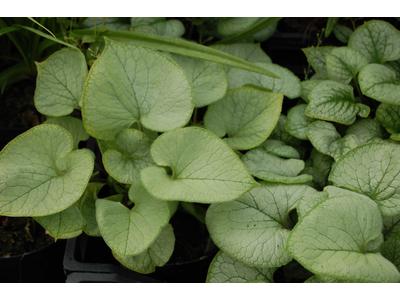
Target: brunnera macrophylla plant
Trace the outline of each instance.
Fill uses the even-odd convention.
[[[303,49],[316,74],[312,79],[302,81],[289,70],[273,63],[256,43],[236,42],[233,37],[242,35],[243,28],[254,28],[266,20],[255,18],[220,18],[215,30],[225,42],[206,47],[171,37],[159,38],[141,31],[151,29],[168,36],[180,31],[163,20],[136,27],[138,38],[169,42],[171,52],[162,46],[149,47],[119,40],[124,35],[111,32],[100,55],[88,71],[85,55],[75,49],[62,49],[39,64],[35,101],[38,111],[47,116],[46,122],[24,133],[8,144],[0,154],[0,214],[10,216],[32,216],[55,238],[71,238],[83,233],[102,237],[122,265],[141,273],[150,273],[167,263],[174,251],[175,237],[170,221],[181,202],[183,207],[208,204],[205,222],[212,239],[220,250],[209,267],[206,282],[273,282],[274,271],[294,264],[310,273],[305,282],[400,282],[400,151],[400,101],[396,95],[400,56],[400,32],[388,23],[378,20],[367,22],[352,32],[345,47],[320,47]],[[107,183],[98,181],[93,173],[94,162],[100,159],[115,193],[102,199],[98,194]],[[79,142],[94,137],[101,151],[101,158],[88,149],[79,149]],[[81,110],[82,120],[69,115],[75,110]],[[282,111],[283,101],[291,104],[287,113]],[[204,53],[200,58],[182,47]],[[197,110],[205,109],[204,118],[198,119]]]

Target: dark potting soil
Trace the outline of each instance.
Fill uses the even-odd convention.
[[[31,218],[25,217],[10,217],[0,216],[0,257],[7,257],[19,255],[40,249],[55,242],[54,238],[46,234],[42,226],[41,226]]]

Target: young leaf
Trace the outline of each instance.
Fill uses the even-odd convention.
[[[122,257],[113,251],[114,257],[124,266],[132,270],[143,274],[147,274],[151,273],[155,271],[156,267],[162,267],[167,263],[171,256],[174,250],[175,238],[172,226],[168,223],[162,230],[160,234],[150,246],[142,253],[134,256]]]
[[[305,114],[309,117],[335,122],[347,125],[351,125],[355,120],[357,115],[366,118],[370,112],[370,108],[364,104],[356,103],[353,92],[353,88],[351,86],[338,82],[329,80],[325,80],[312,89],[309,94],[310,103],[308,105]]]
[[[328,20],[326,27],[325,36],[326,39],[330,34],[335,26],[339,19],[339,17],[329,17]]]
[[[62,127],[68,131],[71,135],[73,139],[74,146],[73,148],[74,150],[78,149],[79,142],[81,141],[85,141],[89,139],[89,134],[87,133],[82,121],[79,119],[69,116],[65,116],[63,117],[49,118],[42,124],[53,124],[58,125]]]
[[[380,102],[397,105],[400,105],[400,85],[397,84],[396,80],[396,76],[395,72],[388,68],[382,65],[376,64],[369,64],[361,70],[358,78],[359,82],[360,88],[363,94],[376,100]]]
[[[203,107],[217,101],[225,95],[228,84],[226,73],[223,65],[207,61],[184,56],[173,54],[168,54],[185,72],[193,88],[194,100],[194,107]]]
[[[240,69],[235,68],[231,69],[228,75],[228,89],[236,88],[241,87],[247,84],[251,84],[263,87],[271,90],[275,93],[279,93],[283,94],[290,99],[294,99],[300,96],[301,90],[300,79],[289,70],[280,66],[279,65],[265,62],[256,62],[255,64],[266,69],[270,70],[282,78],[278,79],[256,73],[247,71]]]
[[[353,32],[353,30],[346,26],[338,24],[337,23],[333,29],[333,32],[338,40],[342,42],[343,43],[348,44],[350,37]]]
[[[113,140],[115,136],[120,130],[128,128],[135,122],[139,121],[149,129],[162,132],[184,126],[190,118],[193,110],[192,88],[183,70],[168,58],[154,50],[135,45],[116,42],[106,39],[106,45],[102,55],[94,64],[88,77],[83,96],[83,121],[89,134],[97,138],[107,140]]]
[[[268,153],[261,149],[254,149],[247,152],[242,158],[242,160],[249,173],[256,177],[270,182],[293,183],[303,183],[312,180],[312,176],[308,175],[298,175],[305,166],[304,161],[297,159],[284,159]]]
[[[316,120],[306,116],[305,113],[308,104],[301,104],[291,108],[288,112],[287,117],[287,121],[285,127],[286,131],[297,138],[303,140],[307,140],[309,139],[306,132],[308,126]]]
[[[382,246],[381,251],[382,255],[396,266],[397,270],[400,270],[400,232],[396,231]]]
[[[90,154],[83,150],[73,150],[73,140],[70,134],[60,126],[46,124],[37,126],[22,134],[8,144],[0,153],[0,214],[8,216],[44,216],[59,212],[67,208],[77,201],[83,193],[93,171],[94,162]],[[58,161],[63,158],[64,164]]]
[[[356,76],[361,69],[368,64],[368,60],[365,55],[358,51],[348,47],[340,47],[332,50],[327,56],[326,61],[327,75],[329,79],[334,80],[341,82],[345,84],[349,84],[351,80],[356,78]]]
[[[223,140],[233,148],[239,150],[245,150],[253,148],[261,144],[269,136],[276,125],[279,118],[282,107],[283,95],[264,91],[249,87],[243,87],[241,88],[229,90],[223,99],[209,106],[204,118],[204,123],[206,128],[221,138],[227,134],[229,136]]]
[[[92,236],[101,236],[101,234],[96,220],[96,216],[95,203],[98,198],[97,194],[104,185],[104,183],[93,182],[88,184],[86,190],[81,199],[80,206],[80,211],[86,222],[86,226],[83,229],[86,234]]]
[[[347,135],[342,138],[335,128],[333,124],[323,121],[316,121],[307,127],[307,134],[311,143],[315,148],[315,149],[324,154],[333,157],[336,161],[346,153],[350,150],[362,144],[355,135]]]
[[[88,72],[85,57],[80,51],[66,48],[56,52],[45,61],[37,64],[38,72],[37,82],[34,99],[36,108],[40,113],[51,116],[62,116],[69,115],[75,109],[81,109],[82,103],[82,94]]]
[[[273,283],[273,274],[277,268],[262,268],[252,267],[234,258],[222,251],[219,251],[214,258],[210,265],[207,275],[206,283],[242,283],[252,281],[260,280],[267,283]]]
[[[287,145],[282,141],[276,140],[268,139],[258,147],[273,155],[285,158],[289,158],[300,159],[300,157],[299,153],[296,149],[291,146]]]
[[[173,172],[172,179],[168,176],[165,169],[161,167],[149,167],[141,171],[141,179],[144,186],[151,194],[160,199],[207,203],[231,201],[239,197],[257,184],[247,171],[245,167],[238,157],[227,144],[209,131],[196,127],[190,127],[172,131],[165,133],[155,140],[151,148],[151,154],[154,161],[160,166],[170,166]]]
[[[326,59],[327,55],[336,47],[328,46],[324,46],[326,47],[310,47],[302,49],[307,58],[308,63],[312,66],[316,73],[323,79],[328,79],[327,72],[326,63]]]
[[[131,186],[129,190],[129,198],[136,205],[130,210],[120,203],[102,199],[96,200],[96,219],[102,236],[109,247],[121,257],[126,257],[143,253],[154,241],[160,233],[163,227],[168,224],[170,217],[170,210],[167,202],[158,200],[153,197],[138,183]]]
[[[397,154],[400,149],[400,146],[392,144],[370,143],[358,147],[350,151],[339,160],[333,167],[329,179],[337,186],[345,188],[367,196],[377,202],[382,214],[386,216],[393,216],[400,213],[400,160]]]
[[[378,253],[367,252],[367,243],[381,237],[382,220],[380,213],[375,203],[362,197],[339,196],[327,199],[316,206],[299,221],[289,236],[286,250],[299,262],[306,268],[314,273],[332,277],[343,280],[357,282],[400,282],[400,273],[396,270],[395,266]]]
[[[103,155],[103,159],[104,167],[109,174],[118,181],[122,183],[129,184],[136,182],[140,182],[140,171],[147,167],[155,165],[150,154],[150,147],[152,143],[143,132],[133,129],[124,129],[117,134],[114,141],[110,141],[106,142],[107,151]]]
[[[274,184],[262,182],[260,186],[256,187],[235,201],[227,203],[213,204],[208,208],[206,216],[206,224],[212,239],[219,248],[226,253],[244,263],[254,267],[269,268],[278,267],[287,264],[293,259],[288,253],[283,251],[286,246],[286,242],[290,232],[287,227],[287,218],[290,211],[295,208],[300,198],[309,193],[315,191],[311,187],[304,185],[292,185]]]
[[[290,134],[285,130],[286,125],[287,121],[287,117],[285,115],[281,114],[279,118],[278,122],[273,131],[269,137],[269,139],[282,141],[286,144],[295,147],[297,147],[301,145],[301,141]]]
[[[46,229],[49,234],[57,240],[66,234],[81,231],[86,226],[86,222],[79,209],[77,205],[74,204],[66,209],[58,213],[46,216],[34,218],[38,223]]]
[[[387,61],[392,61],[400,58],[400,33],[397,29],[387,22],[379,20],[372,20],[365,23],[357,28],[350,37],[348,46],[362,52],[368,59],[370,63],[377,63],[381,64]]]

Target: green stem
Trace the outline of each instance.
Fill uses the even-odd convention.
[[[143,132],[144,132],[143,126],[142,125],[140,121],[138,121],[138,126],[140,131]]]
[[[197,121],[197,116],[198,108],[195,108],[194,111],[193,116],[192,125],[195,125]]]
[[[352,80],[355,87],[359,96],[361,101],[363,101],[363,97],[358,83],[357,76],[357,74],[355,78],[354,76]]]

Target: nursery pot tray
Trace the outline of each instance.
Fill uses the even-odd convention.
[[[156,268],[156,272],[149,274],[141,274],[128,269],[120,265],[118,261],[113,257],[110,249],[101,237],[93,237],[83,234],[75,238],[68,240],[65,252],[64,261],[64,271],[66,275],[66,283],[79,283],[94,282],[98,283],[105,282],[155,283],[168,282],[205,282],[208,267],[213,257],[218,250],[215,246],[211,247],[206,255],[198,259],[189,262],[179,263],[168,263],[164,266],[160,268]]]

